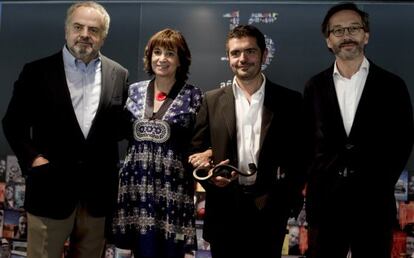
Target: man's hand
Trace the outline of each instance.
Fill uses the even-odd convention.
[[[32,163],[32,167],[36,167],[49,163],[49,161],[45,158],[43,156],[39,156],[37,157],[36,157]]]
[[[230,178],[222,177],[223,176],[212,177],[211,180],[217,187],[225,187],[230,183],[238,178],[238,176],[237,172],[233,171],[231,172],[231,176]],[[220,162],[218,165],[229,164],[229,159],[227,159],[225,160]]]

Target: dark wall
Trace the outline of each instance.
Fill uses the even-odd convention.
[[[302,91],[307,78],[332,64],[333,57],[326,47],[325,41],[320,31],[320,24],[327,10],[334,2],[323,1],[295,2],[261,1],[257,3],[250,1],[162,1],[123,1],[102,1],[111,16],[111,26],[109,35],[102,52],[127,67],[130,72],[130,81],[146,79],[146,74],[142,72],[142,58],[144,47],[149,37],[156,32],[166,27],[178,29],[185,35],[193,55],[190,82],[205,90],[214,88],[232,78],[225,56],[224,44],[226,34],[230,28],[231,21],[237,21],[235,14],[238,10],[238,23],[245,24],[252,20],[254,25],[260,28],[273,43],[274,52],[272,60],[264,72],[270,79],[290,88]],[[24,63],[59,51],[64,46],[64,18],[71,1],[48,1],[30,2],[9,1],[1,3],[0,32],[0,117],[4,116],[12,91],[13,83],[16,79]],[[401,76],[407,83],[413,101],[414,93],[414,76],[412,63],[414,52],[412,45],[414,40],[414,4],[409,2],[390,3],[384,2],[362,2],[358,5],[370,14],[371,22],[371,32],[369,44],[367,48],[367,57],[381,66]],[[0,129],[0,155],[12,153]],[[258,22],[253,19],[260,12],[271,17]],[[410,162],[409,167],[414,165]]]

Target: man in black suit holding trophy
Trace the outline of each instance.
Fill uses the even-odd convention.
[[[215,177],[201,183],[206,191],[206,203],[203,238],[211,244],[212,258],[243,257],[273,258],[281,256],[281,250],[286,230],[287,220],[293,209],[296,213],[302,206],[303,199],[301,195],[304,171],[302,162],[303,126],[302,99],[299,93],[270,82],[261,71],[261,66],[266,61],[267,52],[264,35],[252,25],[240,25],[229,32],[226,44],[230,67],[235,75],[232,85],[207,92],[197,118],[192,145],[194,152],[210,151],[214,164],[231,164],[234,169],[246,174],[250,168],[258,171],[250,176],[236,175],[234,170],[228,178],[224,175]],[[190,162],[195,166],[199,165],[200,155],[191,155]]]

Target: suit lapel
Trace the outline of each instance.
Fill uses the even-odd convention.
[[[56,99],[60,100],[65,111],[66,111],[73,114],[73,118],[77,121],[75,113],[73,107],[72,103],[69,89],[67,83],[66,77],[63,60],[62,53],[61,51],[60,53],[60,57],[58,63],[59,64],[55,66],[58,70],[54,73],[50,73],[50,79],[56,83],[54,84],[52,89],[55,93],[56,97]]]
[[[97,111],[94,118],[87,138],[88,138],[92,135],[95,130],[95,125],[97,120],[102,113],[102,111],[106,109],[106,108],[110,104],[114,88],[115,71],[115,67],[111,66],[108,60],[105,56],[101,55],[101,92],[100,99]]]
[[[105,56],[101,55],[101,78],[102,76],[101,85],[101,95],[99,104],[98,109],[96,115],[98,115],[102,109],[106,108],[111,101],[111,99],[113,92],[114,87],[113,87],[115,76],[115,74],[114,67],[110,65],[108,60]]]
[[[63,60],[63,53],[59,52],[56,56],[55,60],[51,67],[49,74],[48,72],[49,79],[52,83],[51,91],[53,92],[54,98],[60,104],[56,106],[63,108],[62,109],[62,116],[68,117],[68,119],[73,127],[73,130],[68,130],[76,132],[83,140],[84,138],[83,134],[78,122],[73,106],[69,89],[67,83],[66,77]],[[52,72],[54,68],[57,72]]]
[[[269,107],[274,103],[280,102],[276,100],[278,96],[276,96],[273,92],[274,89],[270,88],[272,87],[268,81],[267,80],[265,87],[265,93],[263,106],[262,115],[262,121],[260,137],[260,146],[259,148],[261,151],[264,140],[265,139],[272,121],[274,116],[274,114]]]
[[[357,132],[359,127],[363,126],[365,120],[364,114],[366,105],[370,102],[369,98],[372,94],[370,92],[372,88],[373,85],[375,85],[375,77],[376,79],[375,72],[376,74],[375,66],[370,61],[370,66],[366,82],[365,83],[361,96],[360,100],[357,106],[353,123],[350,133],[350,137],[356,133],[354,132]]]
[[[331,110],[332,117],[331,118],[334,124],[335,124],[335,128],[340,128],[338,129],[342,132],[339,132],[341,136],[347,138],[347,136],[343,121],[339,104],[338,99],[335,88],[333,77],[333,65],[331,68],[326,71],[326,73],[327,73],[325,77],[327,81],[321,84],[326,86],[327,87],[325,91],[327,95],[325,99],[327,99],[327,103],[328,107],[327,106],[326,110]]]
[[[231,140],[235,138],[236,136],[236,127],[235,106],[235,102],[232,87],[229,86],[224,88],[224,94],[220,97],[220,101],[221,105],[220,109],[223,116],[223,121],[219,121],[225,123],[227,130],[229,136]]]

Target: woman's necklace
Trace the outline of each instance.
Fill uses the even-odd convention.
[[[164,101],[166,99],[167,95],[165,92],[159,91],[156,95],[156,100],[159,101]]]

